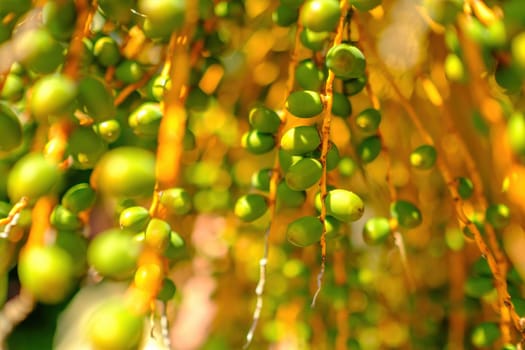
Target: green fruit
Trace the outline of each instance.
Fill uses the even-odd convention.
[[[307,48],[313,51],[321,51],[328,42],[330,37],[330,32],[317,32],[307,29],[309,28],[304,28],[300,34],[300,40],[302,44]]]
[[[132,84],[137,82],[144,76],[144,71],[140,63],[136,61],[132,60],[125,60],[117,65],[115,72],[115,77],[120,81],[126,84]]]
[[[363,238],[365,242],[371,245],[379,244],[385,241],[391,233],[390,224],[388,219],[384,217],[374,217],[367,220],[363,229]]]
[[[352,106],[350,102],[350,101],[346,95],[339,93],[334,93],[333,95],[332,108],[332,114],[339,117],[346,118],[350,116],[352,112]]]
[[[122,298],[113,298],[105,301],[101,304],[97,306],[90,316],[87,326],[87,336],[93,348],[103,350],[127,350],[136,349],[140,342],[143,334],[145,321],[143,316],[132,313],[127,307]]]
[[[368,11],[382,4],[382,0],[350,0],[350,2],[354,7],[360,11]]]
[[[293,190],[287,185],[285,181],[283,181],[278,184],[277,189],[277,203],[278,207],[293,208],[297,208],[301,207],[304,203],[306,199],[306,191],[297,191]]]
[[[73,269],[74,275],[80,277],[86,273],[87,265],[87,257],[88,241],[80,233],[74,232],[63,231],[59,231],[56,235],[54,245],[64,250],[71,258],[73,262]]]
[[[169,259],[174,260],[184,255],[185,251],[186,253],[184,241],[180,235],[173,231],[171,231],[170,236],[170,238],[167,246],[164,252],[165,257]]]
[[[12,12],[15,14],[22,14],[28,11],[31,7],[31,0],[3,0],[1,1],[0,2],[0,14],[2,15],[6,15]]]
[[[171,88],[171,81],[169,76],[157,75],[152,78],[148,83],[147,88],[148,97],[154,101],[160,102],[163,98],[165,91]]]
[[[148,210],[141,206],[132,206],[124,209],[120,214],[119,219],[119,223],[121,228],[129,231],[138,233],[145,230],[151,218]]]
[[[364,205],[362,199],[354,193],[350,191],[342,189],[329,190],[325,199],[325,203],[327,214],[330,215],[343,222],[357,221],[364,214]]]
[[[190,151],[195,149],[196,147],[196,138],[195,134],[189,129],[187,128],[186,127],[185,132],[183,139],[183,149],[186,151]]]
[[[490,276],[473,276],[468,278],[465,282],[464,289],[465,295],[474,298],[481,298],[489,294],[494,291],[494,282]]]
[[[320,145],[321,141],[319,133],[315,126],[298,126],[288,130],[282,135],[280,144],[282,149],[288,152],[293,155],[299,155],[304,154],[310,152],[314,150]]]
[[[379,127],[381,120],[381,114],[379,110],[372,108],[367,108],[359,113],[355,118],[354,122],[358,130],[359,130],[365,133],[371,133],[376,132]]]
[[[367,82],[367,77],[368,76],[364,75],[363,76],[346,80],[343,83],[343,91],[346,96],[353,96],[357,94],[362,91],[365,87]]]
[[[289,242],[296,246],[301,247],[305,247],[313,244],[319,241],[321,237],[323,230],[323,225],[319,218],[311,216],[305,216],[291,222],[287,227],[286,236]]]
[[[88,183],[79,183],[69,188],[63,196],[61,200],[61,203],[63,207],[74,213],[78,213],[82,211],[86,210],[92,207],[95,202],[96,198],[96,194],[92,188],[90,187]]]
[[[521,156],[525,156],[525,118],[523,114],[519,113],[513,113],[509,119],[507,125],[507,133],[506,131],[508,141],[513,152],[517,155]]]
[[[520,67],[521,69],[525,69],[525,32],[518,33],[512,40],[511,44],[511,48],[512,56],[516,65]]]
[[[33,246],[20,255],[18,263],[18,274],[22,287],[31,293],[37,301],[47,304],[55,304],[64,300],[70,293],[74,285],[74,268],[73,259],[65,251],[58,247],[54,246]]]
[[[76,215],[76,214],[63,207],[62,205],[57,205],[51,213],[50,218],[50,222],[57,230],[64,231],[76,231],[82,227],[82,223],[80,219]]]
[[[435,21],[443,25],[451,24],[455,21],[457,16],[461,11],[463,7],[463,0],[423,0],[423,6],[427,12],[430,17]]]
[[[510,211],[509,207],[504,204],[491,204],[486,208],[485,218],[489,224],[491,224],[494,228],[498,229],[502,229],[510,223]]]
[[[155,156],[150,152],[144,149],[136,147],[119,147],[106,152],[99,161],[95,167],[90,179],[90,183],[93,188],[102,192],[102,194],[119,197],[129,197],[146,196],[151,195],[155,182]]]
[[[138,11],[146,17],[143,26],[146,35],[151,38],[160,39],[168,38],[171,34],[173,32],[181,29],[185,22],[186,4],[186,0],[138,0]]]
[[[272,19],[275,24],[282,27],[287,27],[295,24],[298,18],[299,14],[296,8],[294,8],[281,4],[273,11],[272,15]]]
[[[484,322],[477,325],[473,330],[470,338],[472,343],[475,347],[480,348],[488,347],[492,345],[499,339],[501,335],[500,333],[500,329],[498,324],[493,322]]]
[[[114,39],[108,36],[101,36],[95,43],[93,49],[93,53],[97,61],[100,65],[104,67],[115,66],[119,62],[121,58],[120,51],[118,45]]]
[[[300,191],[305,190],[309,188],[315,184],[320,180],[322,173],[322,168],[321,163],[317,160],[313,158],[303,158],[296,163],[291,166],[286,173],[285,180],[288,186],[293,190]]]
[[[460,82],[464,81],[466,76],[465,67],[461,59],[458,55],[452,53],[447,55],[444,63],[445,73],[448,79],[452,81]]]
[[[170,301],[174,296],[176,291],[176,287],[174,282],[170,279],[168,278],[164,278],[163,281],[162,286],[158,294],[157,295],[157,299],[166,302]]]
[[[272,169],[268,168],[264,168],[254,173],[253,174],[251,178],[251,184],[254,188],[258,190],[267,192],[270,188],[270,183],[271,179]]]
[[[296,91],[291,93],[287,98],[285,106],[288,111],[293,115],[300,118],[311,118],[316,116],[320,114],[323,110],[323,103],[321,97],[319,93],[315,91],[305,90],[301,91]]]
[[[433,167],[436,161],[437,157],[437,153],[435,148],[431,145],[421,145],[411,152],[410,157],[410,163],[413,167],[418,169],[425,170],[429,169]]]
[[[104,15],[104,17],[108,18],[113,21],[122,23],[126,23],[130,21],[133,13],[129,10],[135,6],[135,0],[99,0],[98,4]]]
[[[365,74],[366,62],[364,55],[357,47],[344,43],[333,46],[327,53],[326,56],[326,66],[333,72],[335,76],[341,79],[345,79],[359,78]]]
[[[338,163],[338,169],[341,175],[343,176],[350,177],[354,174],[357,169],[357,165],[355,161],[350,157],[342,157]]]
[[[129,125],[132,129],[135,134],[142,137],[155,138],[157,137],[158,132],[163,114],[159,104],[152,102],[146,102],[137,107],[130,115],[128,121]]]
[[[262,133],[266,133],[275,134],[278,130],[281,124],[281,120],[275,111],[263,106],[259,106],[251,109],[249,115],[249,122],[252,128]]]
[[[261,217],[267,211],[268,207],[267,199],[265,196],[258,194],[248,194],[239,198],[236,203],[234,208],[234,212],[237,217],[246,222],[250,222],[255,220]]]
[[[304,90],[319,91],[322,87],[326,78],[325,74],[315,63],[312,59],[308,58],[301,61],[297,64],[295,71],[295,79],[299,86]]]
[[[79,101],[87,114],[97,122],[109,119],[115,117],[116,113],[116,108],[114,105],[114,99],[111,91],[104,82],[94,77],[87,76],[80,80],[78,87],[78,95]]]
[[[178,215],[184,215],[188,213],[191,209],[191,198],[189,193],[185,189],[181,188],[171,188],[162,191],[160,198],[160,203],[168,209],[172,213]]]
[[[19,119],[13,110],[4,103],[0,103],[0,156],[4,153],[9,152],[15,149],[22,144],[23,137],[22,130],[22,126]]]
[[[278,155],[280,167],[283,171],[283,172],[287,172],[290,167],[298,161],[302,159],[304,157],[297,155],[293,155],[289,152],[282,149],[279,149]]]
[[[32,30],[27,30],[20,34],[15,43],[14,50],[15,54],[20,58],[20,62],[24,65],[24,67],[37,73],[44,74],[53,73],[64,60],[63,48],[52,36],[46,29],[34,29]]]
[[[37,81],[33,87],[30,102],[30,108],[32,113],[38,121],[47,122],[72,112],[77,93],[77,88],[75,83],[69,78],[64,75],[57,74],[46,76]]]
[[[107,144],[89,127],[77,127],[71,134],[68,141],[68,151],[73,160],[73,167],[79,169],[92,169],[107,150]]]
[[[457,178],[457,188],[459,195],[462,199],[467,199],[471,197],[473,193],[474,189],[472,181],[469,179],[464,177],[461,177]]]
[[[108,119],[110,120],[103,121],[94,125],[93,129],[104,141],[108,143],[112,143],[116,141],[120,137],[121,133],[121,128],[120,124],[117,120],[113,119]]]
[[[89,245],[87,253],[87,260],[90,266],[94,268],[101,276],[119,280],[124,280],[132,277],[136,269],[137,263],[141,250],[141,243],[136,240],[130,231],[117,229],[109,229],[98,234],[92,240]]]
[[[74,1],[70,0],[63,1],[57,0],[52,1],[48,1],[44,6],[42,10],[42,19],[44,24],[51,34],[58,40],[68,40],[73,33],[76,21],[76,9]]]
[[[251,153],[258,155],[266,153],[270,151],[274,148],[275,144],[275,140],[273,135],[268,133],[263,133],[256,130],[252,130],[245,133],[242,137],[241,142],[242,146],[246,149]]]
[[[300,19],[305,28],[317,32],[331,32],[335,30],[338,24],[341,13],[338,1],[334,0],[307,0],[301,8],[300,13]]]
[[[13,73],[7,75],[5,80],[4,85],[0,91],[0,97],[3,99],[14,102],[19,101],[23,97],[25,86],[24,80],[20,77]]]
[[[494,75],[496,83],[508,94],[516,94],[520,92],[522,88],[525,76],[525,72],[519,70],[519,68],[515,65],[510,65],[498,64]]]
[[[146,229],[145,234],[145,241],[149,246],[161,251],[165,250],[169,243],[171,231],[170,225],[165,221],[161,219],[156,218],[152,218],[149,222]]]
[[[397,220],[399,225],[404,228],[411,229],[416,227],[420,225],[422,221],[422,216],[420,210],[412,203],[408,201],[402,200],[398,200],[392,203],[390,207],[391,216]]]
[[[364,163],[369,163],[376,159],[379,154],[380,154],[382,145],[380,137],[377,134],[372,136],[368,137],[363,140],[359,144],[357,148],[357,152],[359,156]]]
[[[13,266],[17,263],[18,253],[15,243],[5,238],[0,238],[0,253],[2,257],[0,261],[0,273],[4,274],[9,272]],[[7,213],[1,216],[2,218],[7,217],[10,209],[10,205],[7,209]],[[0,203],[8,204],[4,202]]]
[[[14,203],[21,199],[22,197],[26,197],[32,202],[36,201],[39,197],[47,195],[56,191],[61,178],[61,174],[58,165],[47,159],[40,153],[29,153],[17,161],[11,170],[7,180],[7,190],[10,200]]]

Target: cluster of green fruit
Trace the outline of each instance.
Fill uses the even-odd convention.
[[[436,128],[435,143],[424,137],[397,144],[391,129],[390,101],[376,101],[372,90],[383,81],[369,72],[378,67],[376,56],[370,62],[363,35],[352,33],[372,10],[375,20],[394,5],[387,0],[286,0],[259,2],[255,0],[212,1],[158,0],[50,0],[42,3],[25,0],[1,0],[0,5],[0,58],[5,50],[10,51],[6,66],[0,61],[0,300],[4,304],[9,282],[18,283],[41,304],[65,304],[88,280],[125,281],[131,286],[125,298],[109,299],[92,314],[85,333],[94,347],[105,349],[133,349],[141,343],[151,302],[173,300],[176,285],[166,276],[175,263],[190,255],[182,237],[190,230],[188,217],[215,210],[226,216],[232,211],[242,229],[268,219],[283,226],[278,232],[288,241],[280,249],[289,260],[287,276],[299,276],[307,263],[293,259],[298,249],[326,243],[350,255],[365,254],[353,245],[362,240],[372,252],[389,248],[389,237],[432,229],[439,224],[425,222],[429,201],[448,212],[450,201],[439,202],[448,185],[460,196],[453,201],[473,206],[455,239],[454,230],[439,228],[450,251],[461,251],[465,241],[476,237],[475,227],[486,241],[490,231],[503,232],[516,218],[514,207],[499,195],[481,211],[476,207],[481,191],[455,167],[453,183],[428,182],[441,187],[433,194],[418,177],[433,179],[447,162],[445,132]],[[523,14],[519,0],[500,3],[504,16],[490,15],[476,7],[480,3],[461,0],[422,0],[418,9],[443,40],[443,80],[464,87],[489,75],[491,86],[506,118],[502,121],[513,161],[522,164],[525,158],[525,116],[520,110],[525,72]],[[297,47],[288,46],[290,52],[264,57],[270,64],[291,63],[288,88],[280,106],[270,99],[272,86],[264,86],[254,103],[230,92],[238,89],[239,56],[248,31],[258,26],[295,33]],[[179,104],[185,112],[180,150],[183,158],[171,157],[176,164],[158,164],[165,121],[171,104]],[[495,302],[494,271],[481,259],[477,259],[466,278],[464,296],[477,301]],[[482,322],[473,328],[471,343],[478,347],[493,345],[501,335],[495,322]],[[509,268],[505,279],[517,312],[525,314],[525,299],[519,289],[522,282],[517,269]],[[373,172],[384,176],[384,158],[390,158],[387,173],[391,197],[381,203],[374,203]],[[248,175],[251,181],[242,181],[241,159],[248,158],[233,146],[237,141],[249,155],[265,164]],[[395,162],[408,166],[416,190],[392,181]],[[159,189],[159,173],[185,166],[177,183]],[[341,305],[348,305],[348,291],[331,280],[334,272],[328,269],[327,294],[344,289]],[[494,130],[479,114],[474,122],[480,137],[488,139]],[[473,70],[468,40],[480,49],[481,71]],[[201,127],[216,122],[224,126],[221,135],[209,135],[212,128]],[[184,52],[185,58],[168,62],[176,45]],[[343,125],[349,136],[342,142],[335,127]],[[301,214],[284,221],[278,215],[287,211]],[[177,102],[165,98],[175,85],[177,89]],[[102,208],[110,211],[109,218],[96,217]],[[238,140],[230,140],[237,131],[247,126]],[[358,240],[350,233],[355,227],[361,231]],[[407,242],[409,254],[421,254]],[[369,301],[374,311],[380,301]],[[357,288],[374,293],[356,282]],[[365,323],[379,317],[368,315]],[[366,280],[364,271],[357,279]],[[104,227],[94,233],[91,227]]]

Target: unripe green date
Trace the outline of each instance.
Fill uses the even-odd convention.
[[[319,241],[321,237],[323,230],[323,225],[319,218],[311,216],[305,216],[291,222],[287,227],[286,236],[289,242],[296,246],[301,247],[305,247],[313,244]]]
[[[137,107],[130,115],[128,121],[129,125],[132,129],[135,134],[142,137],[155,138],[157,137],[158,132],[163,115],[159,104],[151,102],[146,102]]]
[[[144,329],[145,320],[143,316],[132,313],[127,307],[123,299],[118,299],[110,299],[97,306],[91,315],[88,321],[86,333],[91,344],[94,349],[107,350],[127,350],[136,349],[140,342]]]
[[[82,223],[80,219],[76,215],[76,214],[63,207],[62,205],[56,205],[50,216],[50,222],[57,230],[66,231],[76,231],[82,227]]]
[[[275,111],[263,106],[259,106],[251,109],[249,115],[249,122],[252,128],[260,132],[265,133],[275,134],[278,130],[281,123],[281,120]]]
[[[314,150],[320,145],[321,141],[319,133],[316,127],[312,126],[299,126],[290,129],[285,132],[281,138],[281,148],[286,151],[293,155],[299,155],[304,154],[310,152]]]
[[[359,113],[354,119],[354,123],[359,130],[365,133],[371,133],[376,132],[380,124],[381,120],[381,114],[379,110],[372,108],[367,108]]]
[[[235,215],[241,219],[242,221],[249,222],[253,221],[261,217],[267,211],[268,207],[267,199],[265,196],[258,194],[248,194],[243,196],[238,199],[235,205],[234,210]]]
[[[42,155],[38,153],[29,153],[17,161],[9,173],[7,181],[7,190],[9,198],[13,203],[18,201],[23,197],[27,197],[32,203],[40,197],[57,191],[61,178],[61,173],[57,164],[47,159]]]
[[[323,85],[326,78],[325,74],[323,70],[319,69],[313,60],[309,58],[301,61],[297,65],[295,71],[295,79],[299,86],[304,90],[319,91]]]
[[[32,30],[28,30],[22,33],[15,43],[14,50],[21,63],[28,69],[38,73],[45,74],[51,73],[57,69],[59,65],[63,63],[64,57],[62,46],[58,43],[46,29],[34,29]]]
[[[149,211],[145,208],[141,206],[131,206],[121,211],[119,218],[119,224],[122,229],[137,233],[143,231],[147,226],[151,218]]]
[[[91,186],[96,190],[100,190],[103,194],[118,197],[138,197],[151,195],[155,182],[155,158],[153,154],[147,150],[136,147],[127,146],[113,149],[105,153],[97,163],[91,176],[90,181]]]
[[[282,27],[287,27],[295,24],[299,16],[297,9],[281,4],[276,8],[272,14],[272,19],[275,24]]]
[[[322,168],[321,163],[317,160],[313,158],[303,158],[296,163],[291,166],[286,173],[285,180],[288,186],[293,190],[300,191],[308,189],[320,180],[322,173]]]
[[[138,259],[141,251],[141,243],[136,240],[130,231],[117,229],[110,229],[96,235],[96,237],[90,242],[87,253],[87,258],[88,264],[92,267],[102,276],[117,280],[123,280],[131,278],[136,268]]]
[[[96,198],[96,194],[92,188],[90,187],[88,183],[79,183],[69,188],[63,196],[61,200],[62,206],[67,209],[74,213],[78,213],[85,210],[89,209],[95,202]]]
[[[309,90],[304,90],[292,92],[287,98],[285,106],[288,111],[295,116],[301,118],[311,118],[316,116],[320,114],[323,110],[323,105],[320,94],[318,92]]]
[[[6,104],[0,103],[0,156],[15,149],[22,144],[23,135],[21,122],[13,110],[8,106]]]
[[[325,31],[323,32],[317,32],[307,29],[309,28],[304,28],[300,34],[300,40],[303,45],[307,48],[313,51],[321,51],[325,46],[328,42],[330,37],[330,32]]]
[[[392,203],[390,207],[391,216],[397,220],[399,225],[404,228],[410,229],[414,228],[418,226],[422,223],[422,216],[420,210],[412,203],[408,201],[402,200],[398,200]]]
[[[160,203],[165,207],[172,213],[178,215],[184,215],[188,213],[192,208],[190,195],[185,189],[181,188],[172,188],[163,190],[160,196]]]
[[[498,229],[502,229],[510,223],[510,211],[509,207],[504,204],[491,204],[486,208],[485,218],[489,224],[491,224],[494,228]]]
[[[242,136],[241,143],[243,147],[251,153],[258,155],[266,153],[270,151],[274,148],[275,144],[275,140],[273,135],[268,133],[263,133],[256,130],[252,130],[247,132]]]
[[[300,19],[305,28],[317,32],[331,32],[336,29],[341,13],[338,1],[334,0],[308,0],[302,5],[300,12]]]
[[[77,127],[71,134],[68,141],[68,151],[73,160],[73,167],[79,169],[92,169],[107,150],[107,144],[89,127]]]
[[[366,66],[366,61],[362,52],[355,46],[344,43],[333,46],[327,53],[326,56],[326,66],[333,72],[335,76],[341,79],[347,79],[358,78],[364,75]]]
[[[382,0],[349,0],[352,5],[360,11],[368,11],[382,4]]]
[[[391,233],[390,223],[388,219],[384,217],[374,217],[367,220],[363,229],[363,238],[365,242],[371,245],[375,245],[384,242]]]
[[[80,104],[82,105],[86,113],[97,122],[113,118],[116,114],[116,108],[114,105],[114,99],[111,91],[104,82],[94,77],[88,76],[81,79],[78,85],[78,96]]]
[[[146,18],[143,24],[143,27],[146,35],[151,38],[158,39],[166,39],[174,31],[181,29],[185,22],[186,2],[185,0],[157,0],[153,1],[149,0],[138,0],[138,9],[141,14],[145,15]]]
[[[108,36],[105,36],[98,38],[93,47],[93,54],[95,58],[100,65],[104,67],[114,66],[120,62],[121,58],[120,51],[118,45],[114,39]]]
[[[33,87],[30,102],[30,109],[32,113],[38,121],[45,122],[53,121],[54,118],[58,118],[72,112],[75,100],[77,96],[77,88],[76,83],[64,75],[58,74],[46,76],[37,81]]]
[[[356,194],[350,191],[342,189],[329,190],[326,196],[325,201],[327,214],[332,216],[343,222],[350,222],[360,219],[364,212],[364,204],[361,198]]]
[[[369,163],[376,159],[379,155],[381,151],[382,146],[380,137],[377,135],[373,135],[362,140],[359,144],[357,148],[357,152],[361,159],[365,163]]]
[[[422,170],[426,170],[432,168],[436,162],[437,156],[437,152],[435,148],[431,145],[421,145],[412,151],[410,155],[410,163],[414,168]]]
[[[74,284],[74,278],[73,259],[65,251],[58,247],[54,246],[32,246],[21,254],[18,263],[18,273],[21,285],[32,294],[37,301],[48,304],[55,304],[64,300],[70,293]]]
[[[278,184],[277,189],[277,203],[278,207],[293,208],[299,208],[305,203],[306,199],[306,191],[297,191],[293,190],[287,185],[285,181],[283,181]]]

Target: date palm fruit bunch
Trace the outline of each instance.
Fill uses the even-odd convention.
[[[525,11],[521,0],[97,0],[1,0],[0,5],[0,344],[7,349],[236,349],[245,348],[336,349],[519,349],[524,340],[525,214]]]

